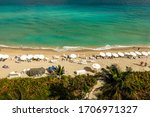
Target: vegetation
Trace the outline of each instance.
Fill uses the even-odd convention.
[[[63,67],[59,65],[56,67],[55,74],[59,76],[60,76],[64,74],[65,73],[64,66]]]
[[[65,76],[61,74],[64,72],[64,68],[60,66],[57,67],[57,75],[53,75],[41,78],[24,78],[4,79],[0,79],[0,99],[15,100],[75,100],[84,99],[85,95],[90,92],[93,87],[96,83],[96,80],[102,80],[104,81],[104,85],[99,89],[100,93],[97,96],[98,99],[108,99],[106,100],[115,99],[119,100],[130,99],[150,99],[150,72],[147,71],[143,72],[133,72],[130,68],[126,67],[126,71],[122,72],[116,65],[112,65],[105,68],[106,69],[103,68],[101,72],[97,73],[93,76],[89,75],[81,75],[73,77],[69,76]]]
[[[82,99],[89,90],[93,87],[96,82],[95,78],[94,77],[89,75],[85,76],[84,75],[82,76],[77,76],[74,78],[70,76],[62,76],[61,78],[57,78],[54,76],[48,76],[48,77],[33,79],[35,78],[24,78],[6,79],[0,79],[0,99],[4,99],[9,100],[13,99],[14,100],[48,100],[52,99],[56,100],[71,99]]]
[[[115,99],[119,100],[130,99],[150,99],[150,72],[132,72],[131,68],[129,68],[127,67],[125,72],[122,72],[116,65],[113,65],[109,66],[105,69],[103,68],[101,73],[99,73],[95,76],[99,77],[98,76],[102,78],[102,81],[103,79],[105,83],[103,87],[101,87],[101,92],[98,96],[98,99]]]
[[[50,67],[47,69],[48,73],[51,73],[49,74],[57,77],[58,75],[59,77],[63,75],[65,72],[64,65],[63,67],[60,65],[56,66],[57,67],[54,66]]]

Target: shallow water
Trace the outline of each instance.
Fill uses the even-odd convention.
[[[0,45],[18,46],[39,47],[52,47],[73,46],[94,46],[117,45],[139,45],[150,44],[150,6],[106,6],[73,6],[66,6],[0,6]]]

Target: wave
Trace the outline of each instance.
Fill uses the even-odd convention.
[[[5,48],[20,49],[30,49],[37,50],[35,49],[45,50],[49,50],[58,52],[73,51],[87,50],[91,51],[89,50],[94,51],[99,51],[104,50],[115,49],[122,48],[137,47],[143,47],[150,48],[150,47],[149,45],[145,46],[141,45],[125,45],[127,46],[123,45],[113,45],[115,46],[107,45],[99,47],[88,47],[74,46],[70,46],[56,47],[35,47],[21,46],[12,46],[4,45],[0,45],[0,48]]]

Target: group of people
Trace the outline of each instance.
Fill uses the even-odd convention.
[[[148,65],[147,62],[145,62],[141,61],[140,64],[140,66],[142,66],[146,67]]]

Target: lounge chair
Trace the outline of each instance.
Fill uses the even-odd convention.
[[[87,74],[87,71],[85,70],[78,70],[74,72],[76,75],[83,75]]]
[[[21,74],[16,72],[10,72],[8,76],[10,78],[22,77],[21,76]]]
[[[49,61],[52,63],[56,63],[58,61],[54,59]]]

